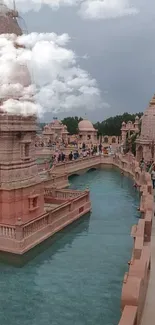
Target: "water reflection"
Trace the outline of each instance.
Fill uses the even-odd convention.
[[[0,292],[0,301],[1,305],[0,314],[0,324],[7,325],[9,324],[14,325],[50,325],[92,325],[96,324],[101,325],[117,325],[120,317],[120,300],[123,276],[128,267],[128,261],[131,256],[133,242],[130,233],[131,226],[136,222],[138,198],[135,194],[132,179],[124,177],[122,186],[121,187],[122,177],[118,170],[106,169],[87,173],[72,180],[71,188],[81,188],[81,190],[89,186],[92,203],[92,212],[90,217],[88,216],[82,218],[53,237],[44,244],[33,250],[30,254],[24,256],[24,263],[29,262],[21,268],[6,265],[1,263],[0,268],[1,275],[0,280],[1,291]]]
[[[18,267],[22,267],[23,266],[30,261],[34,259],[34,263],[39,263],[39,261],[42,261],[42,258],[48,259],[49,258],[54,254],[60,250],[64,250],[68,247],[70,247],[77,236],[87,234],[89,229],[90,214],[88,214],[76,221],[72,224],[67,226],[66,228],[59,232],[54,235],[36,247],[35,247],[28,252],[21,256],[14,254],[7,253],[3,252],[0,253],[0,262],[3,263],[10,264]],[[67,236],[66,238],[66,234],[70,234]]]

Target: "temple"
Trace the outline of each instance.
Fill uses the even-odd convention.
[[[142,117],[141,122],[141,132],[139,137],[136,142],[136,158],[139,162],[143,157],[145,161],[154,160],[155,158],[154,154],[155,150],[154,151],[155,147],[155,95],[154,95],[149,104]]]
[[[64,161],[54,162],[53,166],[49,166],[40,172],[36,162],[36,149],[37,118],[35,114],[14,114],[6,111],[4,107],[8,99],[12,99],[22,103],[22,97],[8,94],[0,97],[0,202],[1,206],[0,213],[0,251],[15,254],[19,256],[27,252],[67,226],[91,211],[90,193],[88,188],[82,191],[69,189],[69,176],[80,175],[91,170],[100,169],[106,166],[118,168],[123,181],[125,175],[130,175],[134,181],[133,186],[134,190],[139,192],[140,201],[137,209],[141,216],[137,224],[132,227],[133,247],[131,255],[131,259],[128,263],[128,269],[124,276],[122,287],[121,304],[121,317],[119,325],[146,325],[150,322],[142,322],[145,316],[145,300],[148,291],[155,287],[152,264],[154,268],[154,257],[151,265],[151,250],[155,248],[151,246],[151,240],[154,229],[154,195],[150,173],[140,167],[139,162],[142,158],[149,160],[154,159],[155,123],[155,95],[151,100],[149,106],[144,113],[141,122],[137,116],[134,123],[123,123],[121,129],[123,145],[128,135],[141,133],[136,141],[136,158],[130,150],[126,155],[118,150],[104,154],[101,150],[94,152],[89,151],[89,156],[81,156]],[[103,142],[107,143],[112,142],[120,149],[119,138],[112,137],[105,141],[106,136],[98,139],[96,130],[90,121],[84,119],[78,125],[79,133],[77,137],[77,149],[82,151],[81,144],[85,143],[88,148],[94,145],[99,147]],[[46,125],[39,143],[48,146],[54,142],[58,145],[68,143],[68,132],[66,127],[56,119],[51,123]],[[0,34],[13,33],[20,36],[22,32],[17,22],[18,12],[9,9],[0,1]],[[28,87],[32,84],[27,66],[15,63],[9,75],[9,85],[20,84],[24,87]],[[110,203],[115,215],[115,209],[110,192],[108,192]],[[33,94],[27,101],[34,104]],[[45,153],[51,157],[51,147]],[[80,271],[73,266],[73,274]],[[67,271],[63,279],[68,279]],[[150,316],[154,323],[153,312]],[[150,306],[154,312],[154,303]],[[153,292],[149,302],[153,300]],[[82,243],[81,250],[85,248]],[[146,309],[149,307],[147,300]],[[101,232],[101,236],[107,235]],[[113,272],[111,266],[109,272]],[[93,247],[92,241],[89,246]],[[131,205],[135,201],[131,200]],[[97,270],[93,267],[93,272]],[[62,269],[64,265],[62,260]]]
[[[43,134],[43,141],[45,146],[47,146],[53,143],[59,142],[62,143],[68,143],[68,133],[67,128],[66,126],[62,124],[62,122],[55,118],[50,124],[48,124],[44,127]]]
[[[126,141],[126,138],[131,136],[131,135],[135,133],[138,134],[140,130],[139,129],[139,118],[140,117],[136,116],[135,121],[133,124],[131,121],[126,122],[128,123],[123,122],[122,124],[121,133],[121,139],[123,145]]]
[[[39,174],[36,162],[35,151],[35,143],[37,128],[37,119],[36,115],[30,114],[25,116],[18,114],[7,113],[3,108],[8,99],[13,99],[22,103],[22,97],[14,97],[8,93],[7,95],[2,97],[0,101],[0,180],[1,184],[0,189],[0,202],[1,206],[0,215],[0,250],[17,254],[22,254],[47,238],[68,224],[90,211],[89,190],[81,191],[58,190],[52,177],[51,182],[47,182],[45,187],[45,182]],[[30,75],[26,65],[22,65],[19,63],[15,63],[10,70],[8,77],[9,81],[8,85],[14,85],[18,83],[25,87],[29,87],[31,83]],[[3,25],[0,34],[15,32],[20,36],[22,32],[18,25],[14,11],[7,11],[7,7],[5,7],[5,14],[3,14]],[[67,134],[66,128],[61,125],[57,120],[53,126],[57,134],[60,130],[61,134]],[[59,178],[63,181],[64,175],[59,174]],[[27,101],[33,102],[33,96]],[[65,202],[65,210],[63,207]]]
[[[78,130],[79,142],[82,143],[84,142],[87,145],[93,144],[97,144],[98,143],[97,134],[97,130],[95,129],[90,121],[86,119],[81,120],[78,125]]]

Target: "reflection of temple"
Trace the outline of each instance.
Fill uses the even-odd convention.
[[[97,144],[97,131],[93,126],[93,125],[89,120],[85,119],[81,121],[80,121],[78,125],[79,135],[79,140],[82,144],[83,141],[86,145],[93,144]]]
[[[145,111],[142,117],[141,133],[139,138],[137,139],[136,144],[136,158],[139,162],[142,157],[143,159],[147,161],[153,159],[155,159],[154,151],[155,131],[155,94],[149,104],[148,108]]]
[[[61,142],[68,143],[68,133],[67,128],[66,126],[62,124],[62,122],[56,119],[52,119],[54,120],[49,124],[48,124],[44,127],[43,136],[43,141],[45,145],[51,144],[57,142]]]
[[[130,137],[133,133],[136,134],[134,133],[139,133],[139,118],[140,117],[136,116],[135,121],[133,124],[131,121],[126,122],[128,123],[123,122],[122,124],[121,133],[121,137],[122,143],[123,145],[126,141],[127,136]]]

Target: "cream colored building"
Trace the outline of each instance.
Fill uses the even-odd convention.
[[[97,144],[98,142],[97,135],[97,131],[93,126],[93,125],[89,120],[85,119],[81,120],[78,125],[79,137],[79,142],[81,143],[85,143],[86,145]]]

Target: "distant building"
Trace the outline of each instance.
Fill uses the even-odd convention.
[[[46,125],[45,126],[43,132],[43,141],[45,146],[49,146],[47,145],[57,142],[61,142],[68,143],[68,135],[67,126],[63,125],[62,122],[56,119],[55,118],[52,122]]]
[[[79,122],[78,127],[79,142],[84,143],[87,145],[92,144],[97,144],[98,141],[97,136],[97,131],[93,126],[93,125],[89,120],[85,119],[83,119],[83,120]]]
[[[141,132],[139,138],[137,138],[136,143],[136,158],[139,162],[143,157],[145,161],[151,160],[151,159],[155,160],[155,95],[154,95],[150,102],[141,119],[142,124],[141,125]]]

